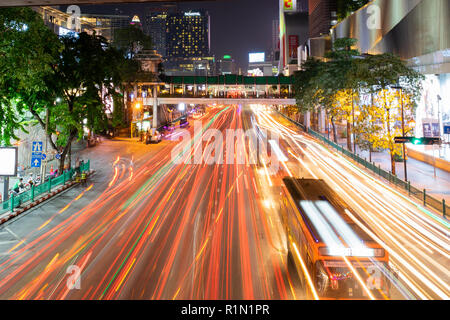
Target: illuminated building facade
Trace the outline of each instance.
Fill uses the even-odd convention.
[[[169,13],[165,11],[160,12],[150,12],[146,17],[146,24],[145,33],[151,37],[154,49],[161,55],[164,57],[166,56],[166,25],[167,17]]]
[[[236,73],[236,69],[235,60],[229,55],[224,55],[222,58],[217,60],[216,67],[216,73],[219,75],[234,74]]]
[[[315,38],[319,37],[323,35],[328,35],[331,27],[337,23],[337,0],[309,0],[309,38]]]
[[[389,53],[394,54],[407,61],[409,65],[424,75],[422,96],[417,106],[415,119],[416,123],[415,135],[419,137],[427,136],[430,127],[437,127],[435,136],[444,136],[445,128],[450,126],[450,31],[448,27],[450,20],[450,0],[374,0],[334,26],[331,31],[332,40],[345,37],[352,37],[358,40],[356,47],[362,53],[374,54]]]
[[[123,28],[129,26],[131,21],[131,17],[126,15],[109,15],[87,14],[82,14],[81,19],[82,23],[88,23],[94,26],[97,32],[97,35],[101,35],[111,42],[114,38],[114,34],[115,30]]]
[[[215,61],[214,57],[210,55],[210,17],[208,13],[202,9],[198,11],[180,12],[168,13],[165,19],[165,26],[164,35],[160,36],[165,38],[165,54],[162,54],[165,58],[164,66],[166,75],[211,75],[215,74]],[[159,26],[156,30],[161,29]]]
[[[71,17],[71,15],[52,7],[48,6],[43,6],[39,7],[33,7],[32,9],[38,13],[42,17],[44,24],[52,30],[55,34],[60,35],[64,35],[71,31],[80,32],[86,32],[92,34],[94,30],[98,32],[95,25],[87,21],[81,21],[81,19],[79,24],[75,23],[71,24],[69,21]]]
[[[279,73],[283,73],[286,75],[290,75],[298,69],[297,62],[298,56],[297,58],[298,47],[308,39],[308,2],[305,0],[280,0],[279,4],[280,22],[279,26],[280,38],[280,44],[279,63],[278,67]]]
[[[202,10],[201,11],[191,12],[182,12],[171,14],[167,17],[166,28],[167,33],[166,38],[166,42],[167,56],[171,58],[181,58],[204,57],[209,56],[210,46],[210,17],[208,13]]]

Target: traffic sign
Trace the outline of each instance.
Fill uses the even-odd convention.
[[[60,158],[61,160],[61,155],[59,153],[55,155],[55,158],[59,160]]]
[[[32,154],[31,162],[31,166],[32,168],[35,167],[39,167],[41,166],[41,162],[42,156],[39,152],[38,154],[35,153]]]
[[[450,126],[444,126],[444,134],[450,134]]]
[[[43,142],[41,141],[33,141],[32,146],[32,152],[42,152],[43,150]]]
[[[46,154],[44,153],[42,153],[42,157],[41,160],[45,160],[46,158]]]

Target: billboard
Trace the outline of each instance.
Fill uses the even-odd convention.
[[[297,49],[299,46],[299,36],[297,35],[289,35],[288,39],[289,47],[289,57],[292,58],[297,58]]]
[[[282,0],[283,2],[283,10],[286,12],[293,12],[297,11],[297,0]]]
[[[16,176],[17,174],[18,152],[18,148],[16,147],[0,147],[0,176]]]
[[[249,63],[252,63],[265,62],[265,53],[263,52],[259,53],[249,53]]]

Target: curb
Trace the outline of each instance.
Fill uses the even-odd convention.
[[[47,200],[51,198],[65,190],[75,185],[76,184],[74,181],[70,181],[64,185],[58,187],[50,192],[35,200],[34,202],[30,203],[23,207],[15,210],[7,216],[0,219],[0,225],[1,225],[15,217],[16,217],[24,212],[29,210]],[[92,174],[96,171],[92,170],[87,174],[88,177],[92,175]]]

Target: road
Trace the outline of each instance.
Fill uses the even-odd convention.
[[[259,108],[255,110],[260,125],[279,134],[282,138],[282,147],[290,160],[286,162],[287,170],[284,174],[290,174],[299,178],[305,178],[324,179],[358,215],[350,217],[390,253],[390,264],[398,273],[398,278],[392,279],[393,287],[391,299],[449,299],[450,292],[449,285],[449,222],[440,216],[408,198],[405,194],[383,183],[333,150],[327,148],[310,137],[301,133],[288,122],[276,113]],[[369,231],[362,225],[361,220],[369,225]]]
[[[448,298],[448,224],[394,190],[387,187],[340,156],[326,149],[288,124],[271,112],[236,105],[212,109],[197,120],[202,122],[203,133],[198,133],[193,125],[188,129],[191,138],[177,158],[171,154],[178,142],[169,141],[147,146],[136,142],[122,141],[108,142],[91,151],[94,169],[99,170],[86,187],[73,189],[62,195],[60,200],[51,201],[0,228],[0,299],[304,299],[308,297],[297,276],[288,265],[286,239],[278,212],[281,208],[280,181],[283,176],[318,177],[325,179],[359,215],[375,231],[374,235],[389,251],[393,265],[399,270],[399,279],[393,298]],[[264,157],[258,159],[259,165],[235,164],[177,164],[178,160],[194,159],[203,152],[203,159],[211,159],[206,130],[225,137],[228,129],[249,129],[253,126],[280,134],[281,149],[288,158],[277,172],[271,172]],[[237,159],[237,155],[222,147],[224,159]],[[244,153],[246,160],[256,156],[249,148]],[[180,138],[182,133],[175,131],[170,138]]]
[[[137,159],[132,170],[130,164],[130,154],[120,154],[111,165],[112,179],[102,182],[106,187],[93,201],[82,208],[66,208],[66,218],[53,224],[44,222],[8,250],[11,254],[3,256],[0,265],[0,298],[25,299],[270,299],[284,299],[301,298],[301,290],[294,290],[295,282],[286,271],[285,247],[278,232],[273,232],[272,224],[279,218],[268,216],[259,195],[253,167],[242,165],[175,164],[170,155],[175,143],[169,141],[157,146],[158,152]],[[244,126],[237,106],[231,106],[211,111],[201,119],[204,129],[212,128],[222,131]],[[81,274],[78,289],[68,290],[67,280],[77,273]],[[200,136],[194,136],[190,149],[197,149]],[[8,225],[9,230],[21,222]],[[56,219],[63,208],[50,219]],[[70,266],[76,266],[75,271],[69,270]],[[102,189],[101,182],[97,189]]]

